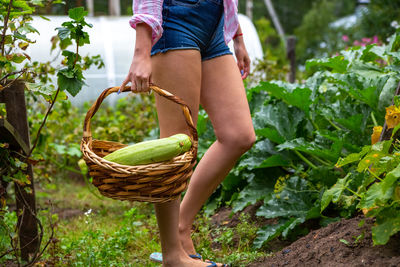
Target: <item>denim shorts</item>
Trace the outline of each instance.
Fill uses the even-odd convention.
[[[229,49],[224,40],[224,31],[223,33],[224,20],[223,11],[224,13],[223,0],[164,0],[162,13],[163,19],[162,27],[164,32],[161,37],[154,45],[151,51],[151,55],[159,53],[163,53],[169,50],[186,49],[195,49],[200,51],[202,61],[223,55],[232,54]]]

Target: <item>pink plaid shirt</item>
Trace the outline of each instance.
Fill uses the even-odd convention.
[[[163,32],[162,25],[162,14],[163,0],[133,0],[133,15],[129,22],[131,26],[136,29],[136,24],[143,22],[149,25],[152,29],[152,44],[154,45],[160,38]],[[236,32],[238,28],[239,24],[237,13],[238,0],[223,0],[224,6],[224,35],[225,43],[228,44],[232,39]]]

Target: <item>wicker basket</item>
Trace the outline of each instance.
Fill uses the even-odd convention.
[[[104,90],[89,110],[86,115],[83,128],[83,136],[80,147],[85,161],[88,166],[90,175],[93,179],[92,182],[98,189],[101,194],[107,197],[119,200],[140,201],[147,202],[160,203],[172,200],[178,198],[183,191],[186,190],[196,160],[198,140],[196,128],[194,127],[190,111],[188,107],[182,100],[168,92],[154,85],[150,85],[150,89],[162,96],[180,105],[190,131],[190,137],[192,141],[192,146],[190,150],[183,154],[175,157],[168,161],[143,165],[130,166],[114,163],[103,159],[104,156],[127,145],[118,142],[106,141],[92,139],[90,127],[90,120],[97,111],[104,99],[110,94],[118,91],[119,87],[112,87]],[[130,87],[124,87],[122,92],[130,91]]]

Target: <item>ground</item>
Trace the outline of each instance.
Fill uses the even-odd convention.
[[[200,217],[196,224],[193,236],[200,253],[205,257],[222,262],[231,262],[231,267],[298,266],[400,266],[400,235],[394,236],[386,246],[373,246],[370,231],[374,223],[373,219],[360,216],[330,224],[326,227],[318,229],[318,224],[308,226],[313,230],[307,235],[295,241],[277,239],[270,242],[261,250],[255,251],[251,246],[251,242],[258,228],[268,223],[274,224],[275,220],[266,220],[254,215],[261,202],[244,209],[241,213],[232,214],[231,209],[226,207],[219,209],[209,220],[207,216]],[[99,262],[112,259],[120,254],[127,259],[119,260],[116,266],[161,266],[148,261],[148,256],[151,252],[160,250],[156,223],[152,206],[148,204],[120,202],[107,199],[101,200],[89,193],[88,188],[84,183],[69,180],[58,183],[50,184],[47,189],[37,189],[39,210],[45,209],[50,198],[54,206],[52,211],[58,215],[57,237],[59,248],[66,247],[71,249],[74,264],[87,258],[86,254],[79,256],[82,248],[86,251],[93,250]],[[55,259],[48,250],[41,262],[47,264],[51,263]],[[59,251],[59,260],[66,263],[67,258],[63,251]],[[6,266],[17,266],[9,260]],[[49,230],[46,230],[44,240],[48,239]],[[93,210],[89,216],[85,215],[89,209]],[[80,242],[84,242],[82,247],[76,247]],[[132,224],[132,228],[128,228],[127,223]],[[121,231],[126,228],[128,232]]]
[[[400,235],[393,237],[388,244],[381,246],[373,246],[370,229],[373,225],[373,220],[370,218],[366,219],[360,216],[351,219],[343,220],[331,224],[326,227],[313,231],[288,246],[277,252],[271,257],[267,257],[259,261],[249,265],[248,267],[255,267],[272,266],[276,267],[283,266],[324,266],[335,267],[344,266],[348,267],[357,266],[380,266],[391,267],[400,266]],[[359,227],[360,221],[365,221],[363,226]],[[358,242],[355,240],[359,237]]]

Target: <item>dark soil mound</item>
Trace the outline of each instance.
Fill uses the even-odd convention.
[[[276,267],[281,266],[327,266],[332,267],[347,266],[375,266],[384,267],[400,266],[400,235],[393,236],[385,246],[373,246],[371,234],[371,228],[373,225],[373,220],[369,218],[365,220],[365,224],[360,227],[358,226],[363,217],[358,217],[347,220],[342,220],[336,223],[331,224],[326,227],[310,232],[307,236],[303,237],[271,256],[247,266],[252,267],[272,266]],[[360,237],[357,242],[357,237]]]

